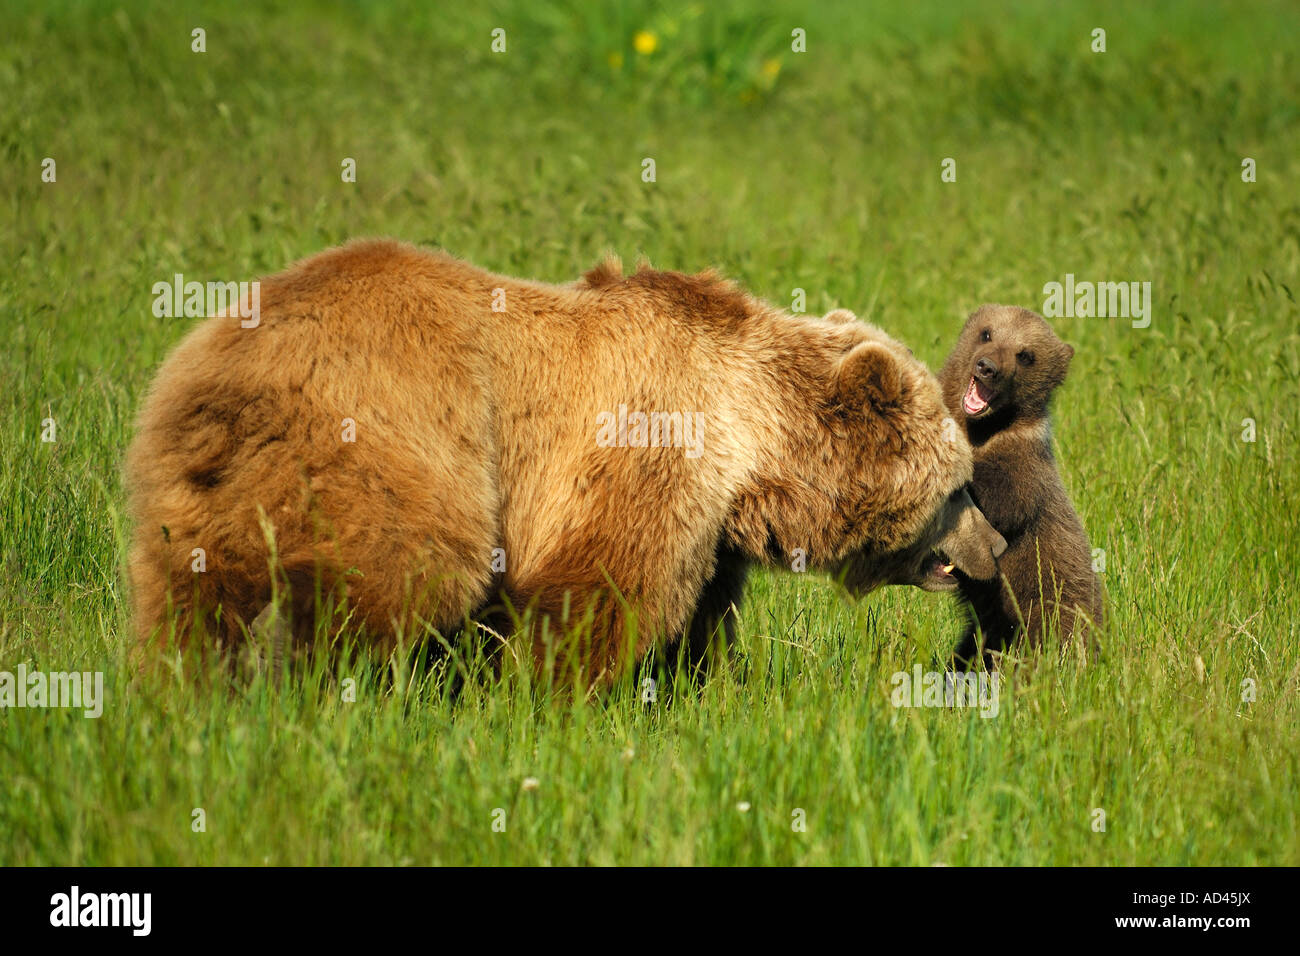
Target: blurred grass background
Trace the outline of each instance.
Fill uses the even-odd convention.
[[[1300,13],[1292,3],[980,4],[618,3],[340,4],[19,3],[0,11],[0,165],[5,213],[0,252],[0,669],[106,670],[109,700],[99,721],[61,712],[0,710],[0,863],[461,863],[1298,864],[1297,704],[1297,284],[1300,280]],[[357,235],[389,235],[442,247],[492,270],[569,282],[609,250],[687,272],[713,265],[782,306],[802,287],[811,313],[845,305],[905,341],[937,369],[969,310],[987,300],[1041,308],[1046,281],[1152,281],[1154,320],[1144,331],[1116,319],[1055,319],[1078,353],[1054,414],[1062,471],[1095,545],[1106,552],[1111,621],[1099,666],[1038,659],[1004,692],[1000,717],[890,707],[890,675],[936,662],[958,635],[957,610],[915,590],[891,589],[851,606],[815,576],[756,576],[747,595],[740,658],[695,696],[645,708],[631,687],[590,705],[558,705],[512,679],[451,698],[437,676],[374,660],[358,670],[358,702],[340,703],[338,675],[321,668],[277,689],[259,682],[230,694],[136,678],[126,669],[120,464],[140,397],[158,363],[194,320],[153,318],[151,284],[172,276],[246,280]],[[58,421],[58,443],[40,443],[45,417]],[[1242,157],[1258,162],[1258,182],[1241,182]],[[939,181],[943,158],[957,160],[957,183]],[[190,831],[192,808],[207,809],[207,832]],[[43,158],[57,160],[57,184],[40,181]],[[343,158],[357,160],[357,183],[340,182]],[[656,159],[657,182],[641,182],[642,158]],[[190,52],[193,28],[205,29],[207,53]],[[1107,30],[1107,52],[1090,51],[1095,27]],[[506,53],[491,52],[492,29],[506,30]],[[1257,442],[1240,441],[1244,418],[1257,422]],[[806,30],[806,53],[791,52],[793,29]],[[1106,810],[1107,832],[1092,831],[1093,808]],[[790,828],[795,807],[807,813],[807,832]]]

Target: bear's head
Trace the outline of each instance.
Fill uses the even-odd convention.
[[[837,359],[830,379],[828,401],[838,484],[837,509],[843,523],[845,552],[831,564],[850,591],[863,594],[882,584],[910,584],[938,592],[957,588],[954,566],[973,579],[990,579],[997,573],[996,560],[1007,544],[976,507],[966,489],[972,475],[972,452],[968,439],[946,409],[938,380],[907,348],[873,327],[858,324],[851,334],[858,340]]]
[[[1053,391],[1064,381],[1074,349],[1060,339],[1042,317],[1027,309],[1002,305],[984,305],[967,319],[958,342],[940,374],[949,408],[965,417],[966,423],[1025,420],[1044,416]]]
[[[1007,542],[989,523],[972,499],[964,485],[948,497],[925,530],[909,547],[882,552],[878,549],[860,551],[841,565],[841,581],[854,594],[864,594],[882,585],[912,585],[934,592],[957,591],[959,582],[953,571],[958,568],[969,578],[985,580],[993,578],[997,573],[996,559],[1006,550]]]

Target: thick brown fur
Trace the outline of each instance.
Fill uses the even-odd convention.
[[[996,536],[968,503],[948,501],[971,477],[970,446],[953,438],[937,380],[902,345],[864,323],[792,316],[754,299],[712,273],[689,275],[642,268],[629,276],[611,259],[571,286],[549,285],[491,274],[448,255],[386,240],[365,240],[321,253],[261,282],[261,324],[243,329],[237,317],[211,317],[191,332],[165,361],[146,399],[126,465],[134,537],[130,560],[136,631],[143,646],[174,635],[232,649],[272,597],[272,569],[288,591],[294,639],[309,636],[320,593],[345,600],[363,631],[382,643],[430,626],[444,633],[503,604],[540,612],[552,634],[586,614],[591,638],[576,663],[590,681],[606,682],[660,639],[702,642],[732,614],[752,562],[789,567],[795,548],[805,551],[809,567],[844,573],[857,591],[885,583],[921,583],[921,565],[940,544],[979,574]],[[703,454],[692,458],[680,447],[604,447],[596,442],[598,414],[624,404],[635,410],[700,412]],[[536,630],[531,638],[538,662],[560,652]],[[206,551],[206,571],[191,570],[196,547]],[[355,442],[343,442],[344,419],[355,422]],[[505,572],[492,570],[497,548],[504,550]]]
[[[1042,316],[1022,308],[986,304],[971,315],[939,376],[949,409],[963,426],[975,455],[972,496],[989,521],[1007,539],[1007,548],[998,561],[999,577],[984,582],[962,577],[961,593],[971,609],[971,625],[956,652],[956,659],[969,662],[979,654],[978,626],[987,660],[1022,636],[1030,646],[1041,646],[1045,628],[1058,626],[1062,642],[1087,642],[1089,624],[1101,624],[1103,609],[1102,589],[1092,566],[1088,538],[1060,478],[1051,447],[1049,402],[1065,379],[1074,348],[1059,339]],[[988,407],[972,416],[965,405],[974,378],[979,384],[976,406],[987,396]]]

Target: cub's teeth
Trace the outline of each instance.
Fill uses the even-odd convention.
[[[947,565],[943,566],[943,571],[950,574],[956,565],[950,564]]]

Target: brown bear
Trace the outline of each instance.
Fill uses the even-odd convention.
[[[1064,381],[1074,349],[1060,339],[1041,316],[1024,308],[985,304],[967,319],[958,342],[939,375],[947,404],[961,422],[974,450],[974,477],[970,491],[980,509],[1009,544],[998,560],[999,575],[990,581],[961,577],[961,594],[970,609],[971,623],[954,657],[968,663],[980,654],[980,636],[986,663],[1022,634],[1030,646],[1040,646],[1045,627],[1058,623],[1063,644],[1077,634],[1086,641],[1088,624],[1102,623],[1102,594],[1085,531],[1061,480],[1051,449],[1049,404],[1054,392]]]
[[[288,591],[289,630],[297,643],[308,639],[324,595],[343,598],[359,631],[382,643],[431,628],[445,634],[504,605],[540,624],[527,637],[539,663],[606,683],[660,640],[704,644],[738,602],[751,563],[829,569],[858,593],[888,582],[950,588],[952,563],[972,577],[990,577],[1003,542],[970,504],[971,450],[947,416],[938,382],[902,345],[867,324],[789,315],[747,295],[712,273],[690,275],[642,268],[630,275],[610,259],[572,285],[550,285],[491,274],[447,255],[388,240],[367,240],[326,251],[260,282],[260,315],[251,323],[236,315],[208,318],[165,361],[146,398],[127,460],[127,485],[135,532],[129,561],[139,639],[206,633],[207,642],[234,649],[273,599],[273,578]],[[582,631],[585,642],[562,653],[560,634]]]

